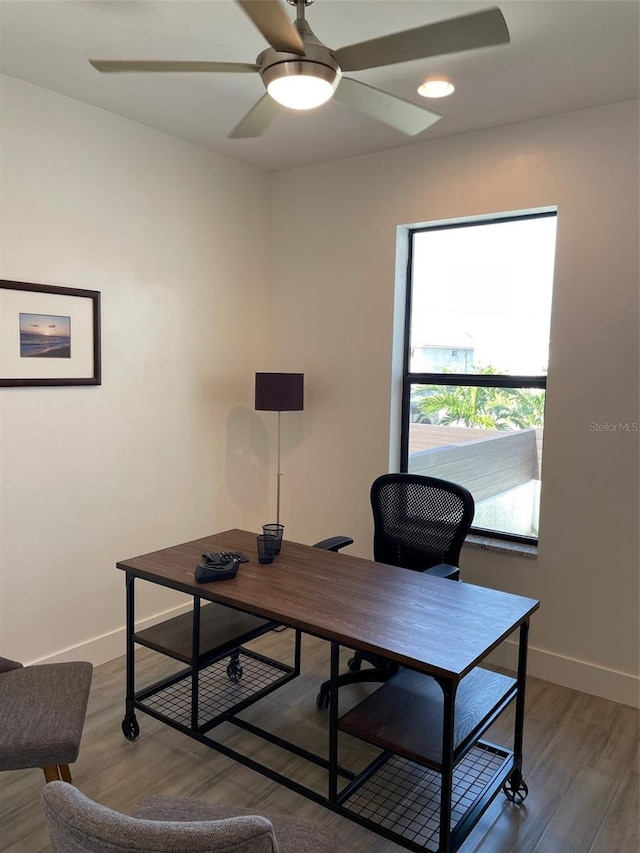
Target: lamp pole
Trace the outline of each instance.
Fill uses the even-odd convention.
[[[281,424],[281,411],[278,411],[277,432],[277,500],[276,523],[280,525],[280,505],[281,483],[281,434],[280,430]]]

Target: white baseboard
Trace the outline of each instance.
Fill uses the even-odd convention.
[[[96,666],[124,655],[126,651],[126,630],[124,625],[113,631],[85,642],[29,663],[52,663],[82,660],[89,661]],[[165,620],[182,614],[191,610],[190,602],[136,622],[136,630],[142,630]]]
[[[608,669],[586,662],[562,656],[539,648],[529,647],[527,671],[529,675],[589,694],[634,707],[640,707],[640,678],[630,674]],[[106,634],[30,663],[59,662],[74,660],[90,660],[95,666],[125,655],[125,626]],[[518,646],[516,641],[509,640],[493,651],[488,659],[493,664],[515,670],[517,666]],[[192,606],[189,602],[135,623],[138,631],[162,621],[189,611]]]
[[[640,678],[634,675],[609,669],[583,661],[562,656],[552,652],[530,646],[528,651],[527,670],[528,675],[589,694],[634,707],[640,707]],[[492,652],[488,659],[492,664],[517,670],[518,644],[516,640],[508,640]]]

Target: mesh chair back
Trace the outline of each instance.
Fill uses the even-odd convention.
[[[461,547],[471,526],[475,509],[473,497],[467,489],[457,484],[435,478],[413,474],[386,474],[374,481],[371,491],[371,499],[374,521],[374,559],[379,562],[421,571],[442,563],[458,566]]]

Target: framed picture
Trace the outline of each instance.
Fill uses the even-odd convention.
[[[0,280],[0,386],[97,385],[101,383],[100,341],[100,292],[94,291],[20,282]]]

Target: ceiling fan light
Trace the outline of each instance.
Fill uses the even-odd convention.
[[[262,76],[269,95],[280,104],[288,108],[298,110],[308,110],[319,106],[327,101],[333,96],[341,76],[339,71],[326,65],[307,61],[288,61],[271,66],[263,71]]]
[[[291,109],[300,110],[307,110],[315,108],[326,102],[332,97],[334,90],[330,83],[322,79],[308,76],[287,77],[277,78],[268,85],[267,90],[272,98],[282,105]]]
[[[431,98],[440,98],[449,96],[455,91],[455,87],[452,82],[444,78],[432,78],[425,81],[417,90],[422,97]]]

